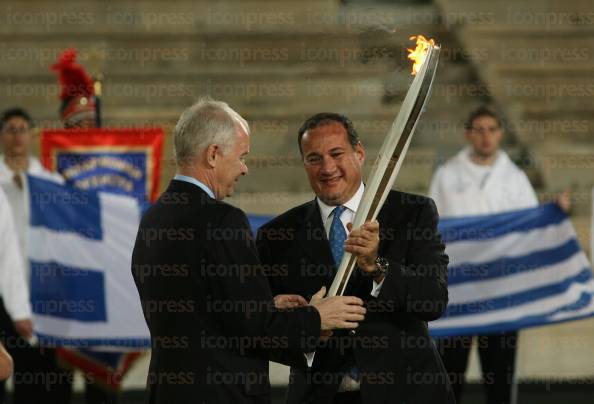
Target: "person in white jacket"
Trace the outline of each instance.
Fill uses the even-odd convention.
[[[505,151],[499,148],[504,135],[500,119],[496,113],[486,107],[481,107],[471,113],[465,125],[465,137],[469,145],[437,169],[431,182],[430,195],[436,203],[440,217],[445,218],[489,214],[537,206],[538,199],[525,173],[513,163]],[[509,332],[478,336],[478,347],[488,404],[505,404],[511,401],[511,384],[513,379],[517,341],[517,332]],[[469,355],[473,336],[438,339],[438,345],[453,387],[457,402],[460,402]],[[563,210],[569,210],[569,196],[566,192],[557,200]]]
[[[12,184],[16,187],[21,178],[20,173],[17,169],[13,175],[10,167],[14,163],[26,167],[29,163],[24,163],[22,159],[12,158],[12,155],[28,153],[31,119],[23,110],[7,110],[0,119],[0,143],[4,151],[0,158],[0,242],[2,246],[0,252],[0,290],[5,308],[13,322],[17,333],[27,339],[32,336],[31,310],[29,299],[29,293],[27,285],[28,274],[24,257],[24,230],[20,210],[24,209],[24,200],[13,200],[5,193],[4,188],[8,188],[8,194],[14,197],[12,190]]]
[[[3,112],[0,118],[0,144],[4,152],[0,156],[0,186],[4,191],[13,212],[13,218],[23,259],[27,264],[27,250],[26,229],[28,225],[28,210],[26,180],[26,174],[62,181],[60,175],[49,171],[44,168],[37,157],[31,155],[30,150],[32,137],[33,121],[29,114],[21,108],[13,108]],[[26,273],[28,279],[28,265],[26,265]]]
[[[58,367],[54,348],[41,348],[35,345],[31,345],[33,333],[32,310],[29,295],[28,281],[30,276],[27,254],[26,230],[28,226],[28,210],[26,180],[26,173],[45,177],[60,178],[57,174],[51,173],[43,168],[38,159],[31,155],[30,150],[32,135],[33,122],[29,114],[23,109],[15,108],[4,111],[0,116],[0,144],[4,153],[0,156],[0,240],[0,291],[2,298],[0,305],[0,336],[14,361],[13,400],[14,404],[26,404],[36,402],[66,402],[62,398],[68,394],[70,387],[69,375]],[[5,389],[4,383],[0,381],[0,402],[4,402]]]
[[[512,162],[507,153],[499,148],[504,134],[498,117],[488,109],[482,108],[474,111],[466,124],[465,137],[470,144],[437,169],[431,182],[430,195],[435,201],[441,217],[455,217],[494,213],[536,206],[539,201],[525,173]]]

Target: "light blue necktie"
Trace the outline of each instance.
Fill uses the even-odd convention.
[[[341,220],[340,219],[341,215],[346,208],[343,206],[338,206],[333,210],[333,214],[334,214],[329,233],[329,239],[331,250],[332,255],[334,259],[336,266],[339,266],[342,258],[344,254],[344,244],[346,240],[347,235]]]
[[[343,206],[337,206],[332,213],[334,214],[329,234],[329,238],[332,255],[337,267],[339,266],[344,254],[344,246],[347,236],[345,229],[340,218],[346,208]],[[359,373],[357,368],[353,367],[348,371],[349,376],[355,381],[359,381]]]

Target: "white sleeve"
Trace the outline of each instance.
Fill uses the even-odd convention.
[[[521,170],[518,180],[518,192],[520,193],[518,196],[518,201],[521,207],[534,207],[538,206],[539,202],[536,194],[526,174]]]
[[[0,294],[3,299],[5,307],[8,313],[13,321],[31,318],[31,307],[29,299],[29,293],[25,278],[25,269],[20,251],[17,234],[15,229],[11,211],[9,204],[2,190],[0,188]]]

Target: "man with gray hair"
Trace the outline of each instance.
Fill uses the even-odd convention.
[[[246,216],[241,210],[223,202],[224,197],[231,196],[238,178],[249,173],[244,160],[249,151],[249,127],[246,121],[225,103],[211,100],[202,100],[186,110],[181,116],[175,128],[174,141],[178,173],[153,207],[148,210],[141,221],[132,258],[132,270],[147,323],[151,333],[152,353],[148,382],[151,403],[270,403],[268,359],[290,364],[303,361],[303,353],[313,351],[323,330],[356,328],[365,313],[361,299],[354,297],[336,297],[323,299],[323,290],[317,293],[309,304],[299,295],[280,295],[273,298],[266,277],[283,272],[283,267],[262,267],[259,261]]]

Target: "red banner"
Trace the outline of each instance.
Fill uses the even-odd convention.
[[[71,129],[43,130],[41,137],[41,151],[42,163],[47,169],[58,172],[63,175],[67,182],[78,188],[101,190],[132,195],[142,200],[154,201],[158,196],[159,190],[160,172],[164,135],[162,128],[142,128],[120,129],[98,128],[100,129]]]
[[[119,129],[99,128],[101,129],[73,129],[43,130],[41,137],[41,163],[49,170],[59,172],[70,185],[87,190],[100,190],[136,196],[141,202],[157,200],[159,192],[160,173],[164,135],[163,130],[158,128]],[[131,365],[141,356],[142,352],[106,352],[58,347],[59,362],[64,366],[77,368],[83,371],[86,377],[112,391],[120,391],[122,378],[126,375]]]

